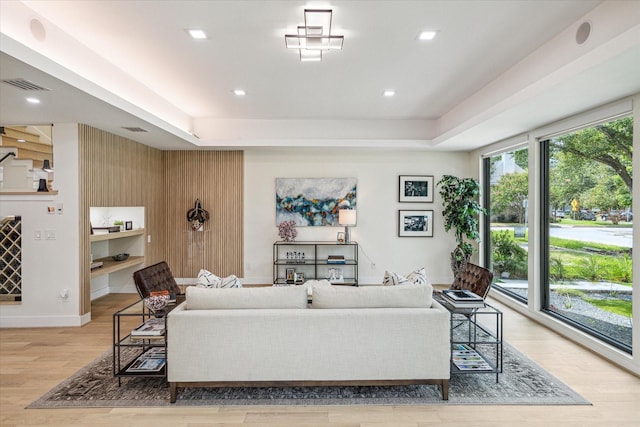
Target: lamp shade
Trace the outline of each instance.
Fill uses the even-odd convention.
[[[356,221],[357,217],[356,210],[352,210],[344,209],[339,211],[339,216],[338,221],[340,225],[345,226],[349,226],[356,225]]]

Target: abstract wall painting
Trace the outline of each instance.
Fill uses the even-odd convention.
[[[276,225],[283,221],[294,220],[297,226],[338,226],[338,213],[340,209],[356,209],[357,178],[276,178]]]

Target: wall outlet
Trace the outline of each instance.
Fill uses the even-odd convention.
[[[67,289],[62,289],[59,294],[60,298],[64,301],[68,301],[69,297],[69,290]]]
[[[41,240],[42,238],[42,234],[40,230],[36,230],[35,232],[34,230],[34,239],[37,240]]]

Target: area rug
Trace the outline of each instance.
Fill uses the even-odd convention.
[[[504,343],[504,367],[497,384],[495,374],[453,374],[450,381],[449,401],[442,400],[440,388],[434,385],[387,386],[302,387],[179,388],[176,406],[246,405],[464,405],[590,405],[588,401],[507,343]],[[121,387],[112,372],[112,351],[107,351],[88,365],[32,403],[26,408],[115,407],[146,407],[169,406],[169,389],[166,382],[159,378],[123,377]]]

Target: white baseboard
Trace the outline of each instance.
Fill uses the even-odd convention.
[[[24,328],[47,327],[77,327],[81,326],[89,321],[88,316],[72,315],[74,316],[12,316],[0,318],[0,328]]]

